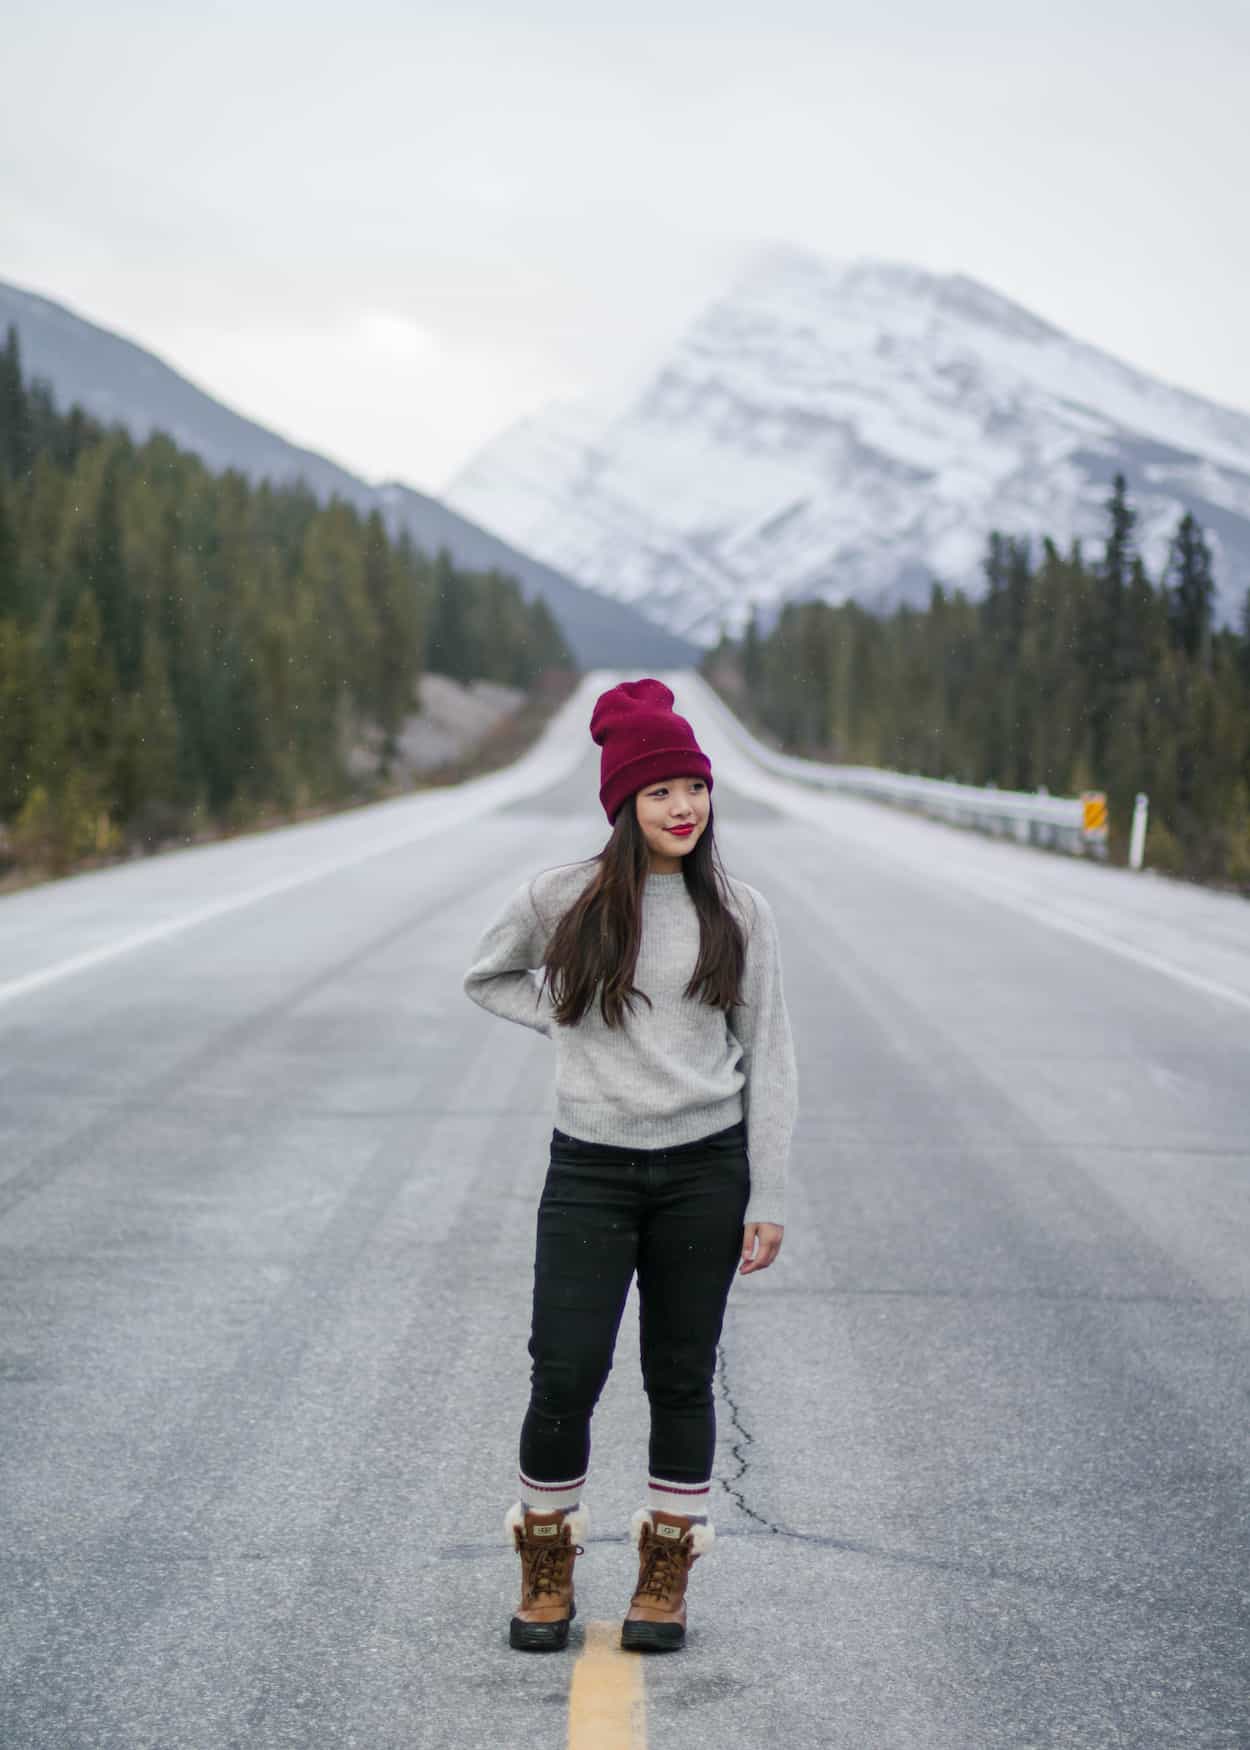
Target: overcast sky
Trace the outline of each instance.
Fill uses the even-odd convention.
[[[0,273],[150,347],[228,404],[376,479],[393,476],[436,491],[483,440],[529,410],[632,371],[724,284],[753,245],[782,239],[835,257],[878,256],[976,276],[1081,338],[1218,400],[1250,410],[1250,105],[1250,2],[1236,0],[1047,0],[1031,21],[1005,0],[634,0],[611,8],[574,0],[355,0],[355,4],[109,0],[9,0],[0,129]]]

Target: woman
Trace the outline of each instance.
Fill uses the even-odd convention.
[[[712,768],[664,683],[644,678],[615,686],[597,699],[589,728],[602,753],[600,799],[613,832],[597,857],[544,872],[521,886],[481,939],[463,987],[482,1008],[553,1037],[557,1051],[557,1121],[538,1215],[531,1338],[531,1397],[520,1435],[520,1497],[504,1521],[523,1565],[521,1603],[509,1627],[512,1647],[534,1651],[564,1648],[574,1607],[573,1566],[589,1524],[581,1502],[590,1451],[589,1420],[606,1379],[630,1282],[638,1274],[643,1375],[651,1418],[648,1497],[630,1523],[640,1571],[621,1637],[624,1648],[661,1652],[684,1644],[688,1570],[714,1539],[707,1511],[715,1441],[713,1378],[725,1304],[734,1275],[767,1269],[781,1248],[785,1170],[797,1099],[797,1077],[771,907],[755,889],[725,875],[713,846]]]

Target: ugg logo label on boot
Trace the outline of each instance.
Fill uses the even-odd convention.
[[[536,1537],[548,1537],[557,1535],[559,1528],[555,1523],[546,1525],[536,1525],[532,1527],[532,1534]]]
[[[672,1539],[679,1539],[681,1535],[681,1528],[675,1525],[667,1524],[660,1524],[655,1527],[657,1536]]]

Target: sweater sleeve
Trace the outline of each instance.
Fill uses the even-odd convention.
[[[752,890],[754,915],[749,924],[741,1003],[729,1009],[728,1027],[743,1048],[743,1095],[752,1188],[745,1221],[784,1224],[786,1180],[791,1138],[798,1107],[798,1073],[790,1024],[784,997],[778,935],[772,908],[762,895]]]
[[[462,985],[466,993],[477,1004],[491,1013],[551,1036],[553,1026],[550,992],[542,990],[541,966],[548,939],[534,904],[530,881],[512,893],[505,906],[479,939]]]

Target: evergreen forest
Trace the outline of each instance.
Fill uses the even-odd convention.
[[[1120,476],[1107,503],[1106,535],[1098,555],[992,534],[984,560],[985,593],[976,600],[933,583],[928,604],[875,615],[854,603],[789,602],[765,636],[754,613],[740,641],[724,637],[703,663],[707,674],[743,713],[793,754],[976,784],[1071,795],[1092,789],[1108,793],[1111,858],[1123,861],[1136,792],[1149,796],[1148,867],[1250,890],[1250,591],[1237,628],[1215,626],[1212,555],[1200,525],[1187,513],[1175,531],[1164,576],[1150,578],[1135,545],[1135,513]]]
[[[347,755],[364,742],[376,752],[376,774],[364,793],[383,793],[404,717],[419,710],[421,670],[530,688],[545,670],[575,667],[562,635],[541,598],[527,604],[512,578],[457,569],[445,551],[429,556],[343,500],[320,505],[304,488],[254,485],[237,472],[214,473],[163,434],[138,444],[120,427],[106,428],[76,407],[60,412],[45,384],[24,378],[16,333],[10,327],[0,359],[0,866],[59,872],[94,854],[115,855],[184,833],[238,829],[264,813],[344,803],[362,794]]]

